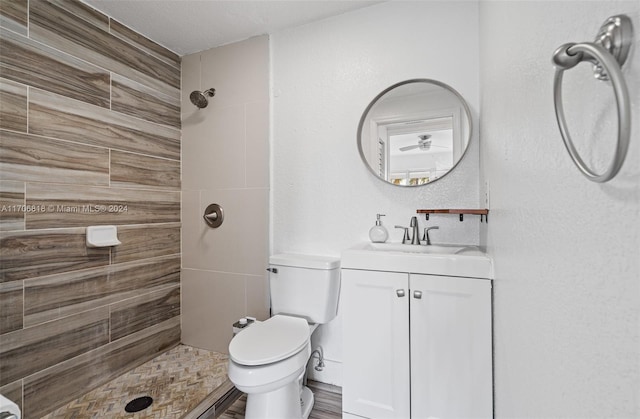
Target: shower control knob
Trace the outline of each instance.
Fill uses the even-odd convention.
[[[224,220],[224,215],[223,208],[218,204],[214,203],[207,206],[204,213],[203,218],[205,222],[209,227],[213,228],[217,228],[221,225]]]

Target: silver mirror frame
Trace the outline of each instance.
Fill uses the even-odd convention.
[[[359,122],[357,132],[357,143],[358,151],[362,161],[366,167],[373,176],[386,184],[395,186],[406,187],[416,187],[429,185],[445,177],[455,169],[464,158],[468,150],[472,138],[473,128],[473,122],[469,107],[466,101],[460,94],[460,93],[447,84],[436,80],[423,78],[409,79],[390,86],[378,94],[369,104],[364,111]],[[381,98],[387,93],[396,88],[411,83],[427,83],[439,86],[454,94],[459,100],[463,108],[468,121],[469,131],[465,149],[458,160],[447,173],[427,183],[418,185],[405,185],[395,184],[382,178],[375,172],[366,159],[362,146],[362,130],[368,114],[371,109],[377,102]]]

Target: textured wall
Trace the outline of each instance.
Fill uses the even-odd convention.
[[[490,186],[490,223],[482,234],[495,263],[494,299],[495,391],[496,418],[604,418],[640,418],[640,41],[640,3],[607,1],[563,2],[481,2],[481,132],[483,169]],[[632,101],[633,130],[627,161],[614,181],[601,185],[587,181],[571,162],[560,137],[554,116],[552,90],[554,70],[550,61],[553,51],[563,43],[591,41],[608,15],[627,13],[635,26],[635,44],[625,74]],[[566,72],[564,92],[570,130],[588,162],[601,170],[610,158],[616,133],[613,94],[610,84],[594,81],[589,63]]]
[[[37,417],[180,342],[180,63],[179,57],[79,2],[15,1],[1,0],[0,5],[0,246],[0,391],[23,406],[25,417]],[[112,248],[86,248],[85,229],[86,225],[117,224],[122,245]]]
[[[384,221],[393,242],[401,240],[401,233],[393,228],[394,224],[407,225],[417,208],[477,207],[479,174],[477,120],[479,104],[477,34],[479,29],[476,2],[388,2],[272,35],[273,99],[272,172],[273,204],[272,227],[272,253],[287,251],[338,255],[344,249],[368,239],[368,231],[374,225],[376,212],[388,214]],[[379,92],[397,82],[412,78],[429,78],[439,80],[455,88],[468,102],[474,117],[475,130],[469,151],[456,170],[432,184],[417,188],[403,188],[387,184],[373,177],[360,159],[356,143],[357,126],[364,109]],[[461,224],[456,216],[439,215],[430,217],[429,225],[439,225],[441,229],[432,234],[435,242],[478,244],[479,217],[469,217]],[[341,334],[339,318],[316,332],[316,337],[325,347],[327,358],[337,363],[329,363],[321,380],[340,384]],[[427,222],[421,216],[419,225],[426,226]]]
[[[269,41],[266,35],[183,57],[182,77],[183,89],[183,182],[182,186],[183,236],[182,288],[183,292],[182,339],[185,344],[226,353],[232,334],[232,325],[238,318],[249,315],[262,319],[268,318],[269,308],[267,279],[269,192]],[[224,208],[224,223],[217,229],[210,229],[202,219],[205,208],[212,203],[218,203]],[[189,102],[188,95],[195,90],[203,90],[215,87],[216,93],[205,109],[198,109]]]

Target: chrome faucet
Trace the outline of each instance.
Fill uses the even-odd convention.
[[[429,231],[439,229],[439,226],[432,226],[434,227],[424,228],[423,242],[424,241],[426,245],[430,245],[432,244],[429,236]]]
[[[410,227],[412,227],[412,231],[411,244],[415,244],[420,245],[419,229],[418,224],[417,217],[413,216],[411,219],[410,223]]]

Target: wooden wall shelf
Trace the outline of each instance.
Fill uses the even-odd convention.
[[[418,209],[416,212],[419,214],[425,214],[426,220],[429,220],[429,214],[459,214],[460,221],[463,221],[463,217],[465,214],[476,215],[480,215],[480,219],[481,223],[485,218],[488,223],[488,217],[489,209]]]

